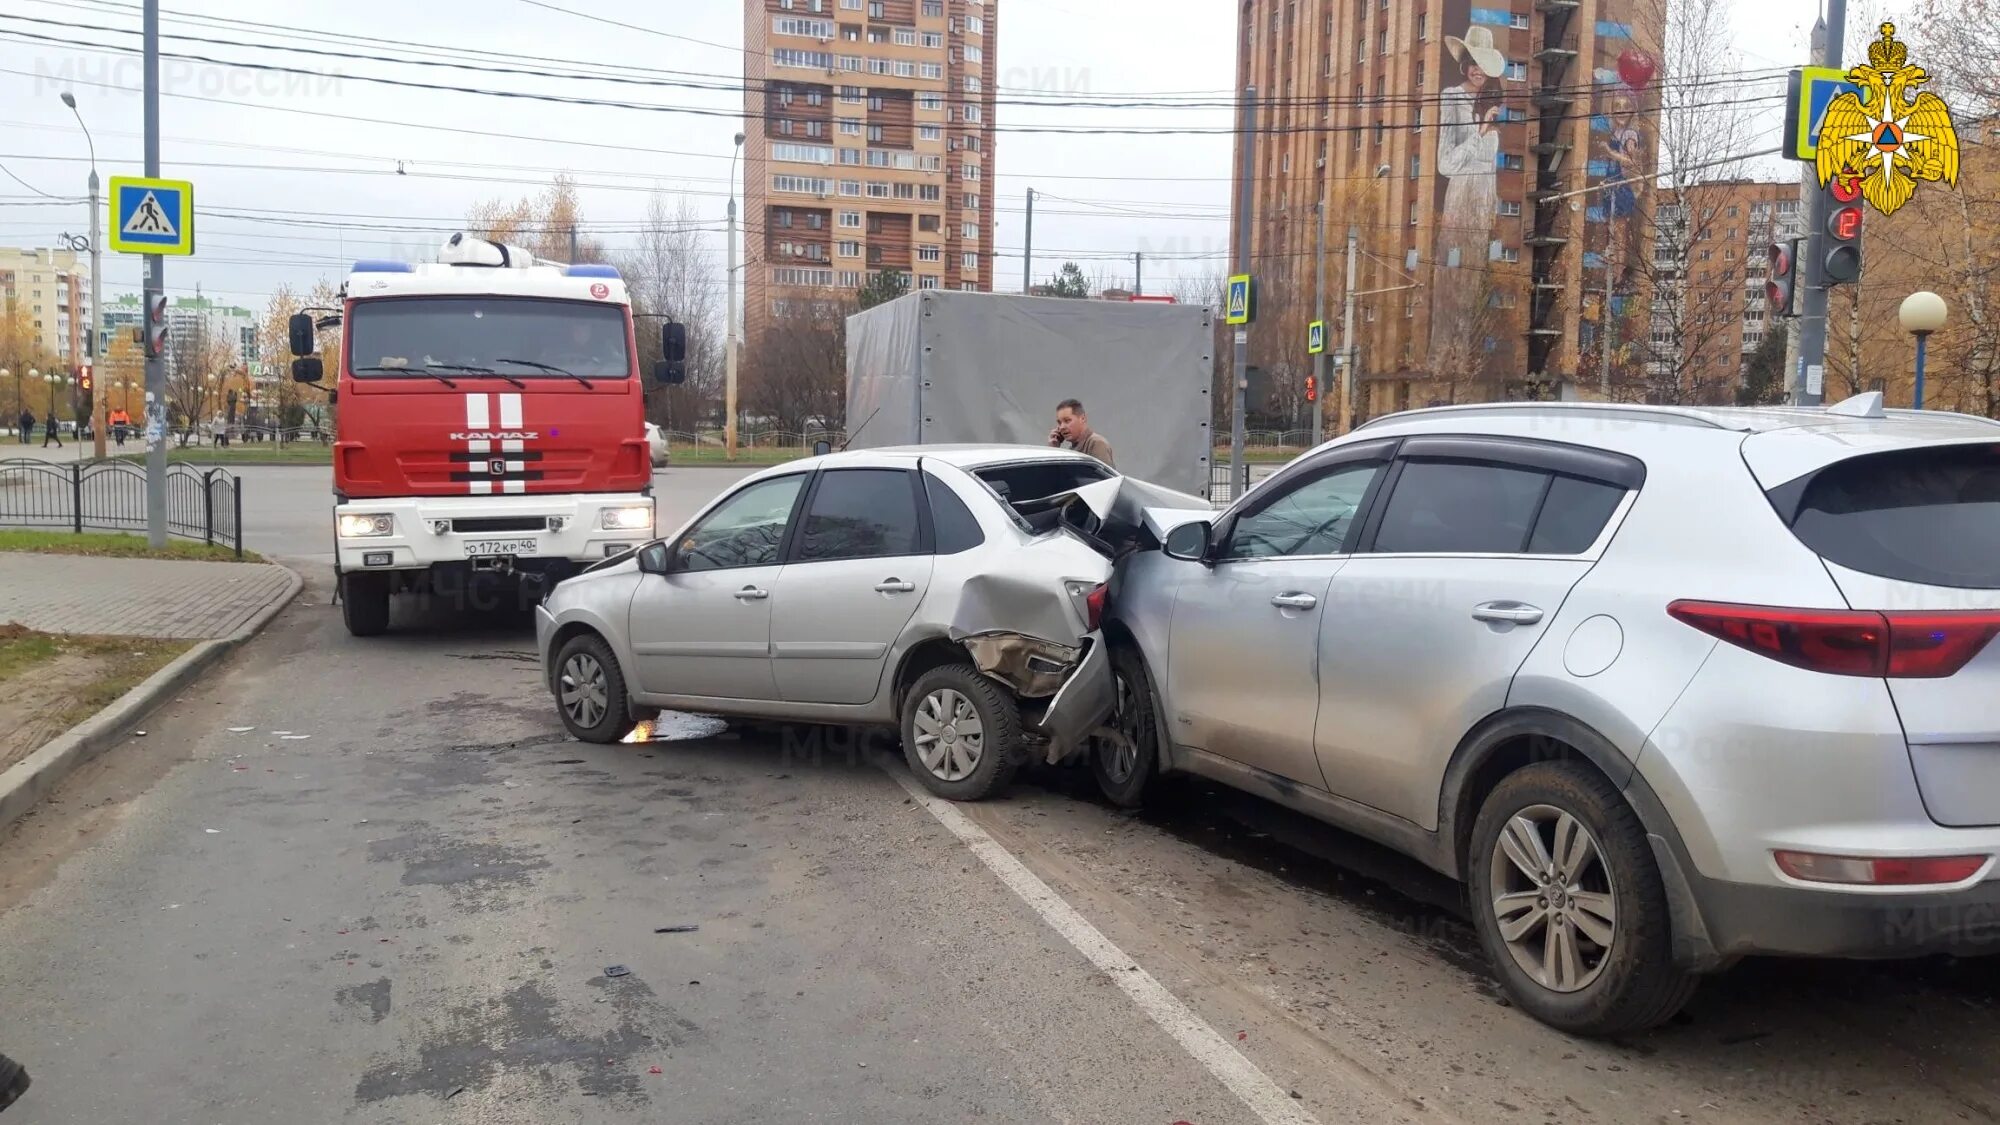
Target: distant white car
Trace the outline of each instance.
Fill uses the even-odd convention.
[[[650,448],[651,463],[655,468],[669,465],[670,455],[668,441],[664,432],[655,423],[645,422],[647,440]]]

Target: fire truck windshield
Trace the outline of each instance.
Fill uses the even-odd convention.
[[[623,306],[551,299],[487,297],[420,297],[356,302],[346,322],[351,375],[361,379],[399,378],[404,371],[490,372],[514,379],[624,379],[632,372]]]

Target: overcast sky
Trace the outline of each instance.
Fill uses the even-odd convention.
[[[549,0],[563,8],[638,26],[628,29],[514,0],[302,0],[254,7],[237,0],[169,0],[163,30],[254,46],[167,41],[165,51],[310,69],[306,77],[170,59],[163,63],[162,174],[197,184],[198,257],[167,260],[168,289],[257,307],[273,286],[336,279],[357,256],[427,257],[447,234],[392,229],[453,226],[475,202],[535,193],[558,170],[582,182],[586,216],[613,249],[630,245],[652,188],[688,196],[712,225],[708,248],[720,263],[731,145],[741,94],[408,66],[296,53],[259,28],[197,25],[174,16],[285,22],[288,27],[385,38],[379,51],[400,56],[439,47],[678,71],[689,84],[741,79],[742,6],[735,0]],[[999,106],[999,127],[1129,127],[1224,131],[1182,136],[1072,136],[1003,131],[998,137],[998,289],[1019,287],[1025,189],[1037,189],[1036,280],[1071,256],[1113,281],[1130,282],[1132,252],[1147,252],[1147,290],[1163,290],[1175,277],[1226,274],[1232,112],[1225,104],[1234,81],[1234,5],[1222,0],[997,0],[1002,99],[1019,92],[1083,103],[1133,93],[1208,92],[1193,109]],[[101,175],[141,173],[141,70],[137,56],[24,38],[33,35],[137,47],[138,0],[6,0],[0,7],[0,23],[0,165],[42,193],[80,198],[87,178],[86,145],[59,93],[72,89],[95,137]],[[1739,0],[1733,14],[1744,67],[1780,67],[1802,61],[1819,0]],[[56,204],[0,176],[0,245],[45,245],[88,228],[84,204]],[[689,113],[582,106],[378,85],[361,76],[674,106]],[[105,299],[140,282],[137,258],[106,255]],[[1855,0],[1855,17],[1871,20],[1900,2]],[[533,69],[537,64],[485,57],[480,63]]]

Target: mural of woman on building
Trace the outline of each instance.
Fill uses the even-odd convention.
[[[1502,115],[1501,85],[1509,62],[1496,45],[1492,28],[1474,24],[1461,36],[1446,36],[1445,44],[1459,68],[1461,82],[1441,91],[1437,172],[1446,179],[1435,252],[1437,279],[1432,305],[1432,339],[1434,346],[1463,341],[1478,317],[1478,305],[1486,286],[1499,201],[1497,176]]]

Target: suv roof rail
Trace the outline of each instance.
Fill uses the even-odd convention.
[[[1354,429],[1358,430],[1395,419],[1438,414],[1500,416],[1538,411],[1587,414],[1715,429],[1729,429],[1713,416],[1694,408],[1632,404],[1577,402],[1516,402],[1468,404],[1421,408],[1377,417]]]

